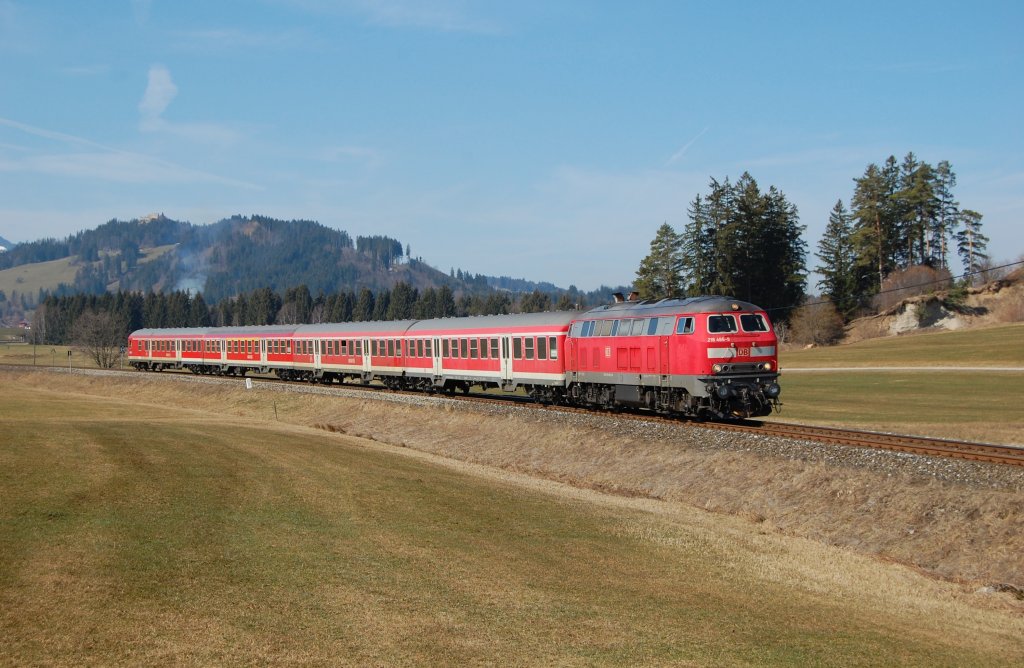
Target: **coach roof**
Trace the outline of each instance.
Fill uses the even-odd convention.
[[[570,322],[580,315],[580,311],[562,311],[560,312],[549,312],[444,318],[429,319],[416,322],[409,330],[410,334],[442,331],[446,332],[451,331],[455,333],[462,331],[548,327],[567,327]]]

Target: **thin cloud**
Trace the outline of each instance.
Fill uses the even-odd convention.
[[[223,145],[234,143],[240,139],[239,133],[231,128],[215,123],[198,122],[188,123],[171,122],[164,118],[163,114],[178,94],[178,89],[173,81],[169,70],[161,65],[152,65],[148,73],[147,87],[138,106],[141,116],[139,129],[144,132],[169,134],[194,142],[207,144],[214,143]]]
[[[706,126],[705,128],[671,156],[665,166],[670,166],[674,164],[678,161],[685,155],[689,148],[709,130],[709,126]]]
[[[295,29],[272,33],[251,31],[234,28],[212,28],[203,30],[182,31],[173,34],[177,49],[191,51],[207,51],[254,49],[310,49],[322,46],[321,41],[306,31]]]
[[[177,86],[173,83],[169,70],[161,65],[154,65],[149,68],[147,88],[139,105],[139,110],[145,120],[152,120],[160,117],[179,92]]]
[[[383,157],[379,150],[367,147],[346,145],[347,146],[340,146],[328,147],[321,150],[318,157],[325,162],[349,162],[353,161],[360,162],[371,168],[377,168],[383,161]]]
[[[343,0],[339,2],[332,0],[285,0],[286,3],[304,10],[321,14],[336,14],[340,12],[362,16],[370,24],[391,28],[407,28],[449,32],[461,32],[483,34],[496,34],[502,32],[502,26],[493,20],[473,15],[463,0]]]
[[[26,134],[53,141],[72,148],[62,151],[34,152],[25,156],[0,158],[0,171],[13,173],[26,172],[85,179],[96,179],[121,183],[211,183],[253,190],[260,189],[256,185],[235,179],[185,167],[154,157],[113,148],[84,138],[33,126],[9,119],[0,118],[0,126],[12,128]]]

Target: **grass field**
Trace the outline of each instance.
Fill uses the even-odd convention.
[[[758,532],[755,526],[728,517],[641,500],[620,499],[463,471],[404,449],[279,423],[219,417],[201,410],[171,412],[152,391],[141,401],[7,383],[0,385],[4,419],[0,455],[0,662],[13,665],[310,663],[362,665],[457,664],[662,665],[666,664],[1017,665],[1024,660],[1024,620],[1015,612],[970,601],[956,585],[926,579],[907,569],[806,541]]]
[[[78,255],[55,260],[28,264],[0,271],[0,288],[9,297],[14,292],[36,298],[40,289],[54,290],[62,283],[72,286],[79,268]],[[143,250],[139,263],[143,264],[159,257],[174,247],[173,244]]]
[[[1024,322],[983,328],[959,331],[928,332],[902,336],[871,339],[848,345],[782,351],[779,364],[783,368],[855,367],[860,366],[955,366],[1024,367],[1024,347],[1020,343],[1024,335]]]
[[[783,410],[765,419],[772,420],[853,427],[946,438],[1024,445],[1024,412],[1021,408],[1021,399],[1024,395],[1024,373],[1002,372],[861,371],[784,373],[781,379]]]
[[[783,352],[781,358],[784,411],[768,419],[859,427],[958,439],[1024,444],[1024,414],[1019,405],[1024,393],[1024,373],[1017,371],[1000,372],[1000,367],[1024,368],[1024,348],[1019,342],[1024,335],[1024,322],[966,331],[940,332],[868,340],[854,344]],[[887,370],[796,372],[786,373],[787,368],[928,367],[989,367],[993,370],[933,371]]]

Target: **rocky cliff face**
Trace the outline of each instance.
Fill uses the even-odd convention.
[[[845,342],[853,342],[866,339],[903,334],[924,329],[937,329],[954,330],[1003,323],[1024,321],[1024,272],[1018,272],[1005,279],[999,280],[978,288],[970,288],[961,300],[954,300],[946,292],[912,297],[879,314],[855,320],[847,326]]]

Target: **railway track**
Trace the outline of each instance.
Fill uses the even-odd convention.
[[[813,426],[787,423],[758,421],[747,424],[719,424],[707,425],[712,428],[762,434],[788,438],[809,440],[839,445],[880,449],[932,456],[954,458],[1017,466],[1024,466],[1024,448],[1014,446],[1000,445],[866,431]]]
[[[1024,447],[960,441],[926,437],[758,420],[734,422],[686,422],[675,418],[637,411],[603,411],[584,408],[538,404],[528,397],[519,395],[497,396],[484,393],[426,395],[420,392],[393,391],[380,386],[353,384],[328,385],[317,387],[382,392],[388,395],[407,394],[420,397],[437,396],[471,402],[507,404],[511,402],[524,407],[551,412],[600,414],[613,415],[619,419],[631,419],[671,423],[677,425],[764,435],[853,447],[880,449],[938,457],[945,457],[1024,467]],[[272,378],[258,378],[261,383],[280,384],[293,387],[301,385],[293,381],[283,381]],[[135,372],[120,372],[134,375]],[[228,377],[215,377],[222,380]]]

